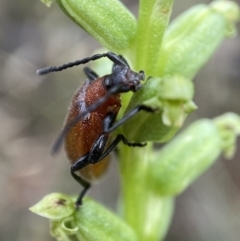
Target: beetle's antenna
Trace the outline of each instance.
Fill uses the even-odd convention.
[[[96,102],[88,107],[87,110],[84,111],[70,122],[67,124],[66,125],[56,140],[52,148],[51,155],[55,154],[60,150],[61,146],[62,143],[65,137],[70,130],[75,125],[88,114],[92,112],[97,109],[97,108],[108,100],[111,95],[115,94],[121,89],[123,85],[118,85],[120,86],[115,86],[109,90],[106,94],[106,95],[101,98]]]
[[[47,74],[51,72],[55,72],[62,71],[62,70],[83,64],[85,64],[91,61],[92,61],[105,57],[109,58],[114,64],[128,66],[123,58],[111,52],[107,52],[107,53],[100,54],[96,54],[90,57],[89,57],[79,60],[65,64],[64,64],[61,66],[55,67],[57,66],[48,67],[37,70],[37,73],[38,75],[42,75]]]

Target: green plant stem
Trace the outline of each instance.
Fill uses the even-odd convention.
[[[125,145],[121,145],[120,152],[120,164],[122,191],[122,196],[124,205],[123,210],[124,208],[124,215],[125,219],[135,227],[140,227],[144,224],[138,222],[143,222],[141,215],[143,215],[139,211],[146,201],[145,199],[147,190],[147,184],[146,180],[147,176],[148,160],[148,156],[151,150],[151,143],[144,148],[137,148],[133,149]],[[139,197],[144,197],[139,200],[136,199]]]
[[[148,144],[145,148],[130,148],[125,145],[120,145],[120,163],[122,194],[123,216],[126,222],[134,229],[138,236],[138,240],[142,241],[146,240],[151,241],[157,241],[164,237],[169,225],[171,218],[173,207],[173,199],[169,197],[164,197],[156,196],[156,193],[151,189],[149,181],[148,170],[151,160],[152,144]]]
[[[174,0],[141,0],[140,2],[138,26],[134,44],[136,47],[136,57],[135,55],[136,67],[138,69],[144,69],[148,75],[154,76],[156,74],[157,64],[157,60],[160,56],[161,46],[162,41],[165,30],[168,24]]]

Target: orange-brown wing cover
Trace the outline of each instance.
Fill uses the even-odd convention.
[[[116,113],[116,116],[121,106],[120,95],[112,95],[106,102],[100,106],[94,111],[88,114],[73,127],[71,129],[66,136],[65,141],[65,147],[66,153],[69,159],[72,164],[76,162],[79,158],[89,152],[93,144],[96,140],[102,133],[103,129],[103,121],[106,115],[110,112]],[[92,105],[107,93],[107,91],[103,84],[105,76],[90,83],[89,79],[84,83],[82,87],[77,90],[74,96],[71,104],[69,108],[69,112],[66,119],[66,124],[70,122],[80,115],[82,111],[86,110],[88,106]],[[98,163],[94,164],[90,164],[82,169],[78,172],[81,176],[89,180],[98,179],[105,171],[108,165],[109,160],[109,156],[108,156]]]

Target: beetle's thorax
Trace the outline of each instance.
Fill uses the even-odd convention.
[[[100,99],[105,96],[108,92],[109,91],[104,84],[105,80],[108,76],[109,75],[106,75],[96,80],[91,84],[88,87],[85,94],[86,96],[85,98],[86,106],[89,106],[95,103]],[[117,93],[111,95],[106,102],[109,105],[120,104],[120,97],[119,93]],[[101,106],[106,104],[104,103]]]

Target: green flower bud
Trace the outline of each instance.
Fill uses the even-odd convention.
[[[154,141],[165,142],[169,140],[176,132],[179,128],[175,126],[168,126],[163,124],[162,117],[162,111],[155,113],[147,113],[142,111],[138,113],[138,114],[134,116],[123,125],[123,132],[127,139],[133,141],[139,142],[150,141]],[[147,100],[146,104],[152,107],[159,107],[161,103],[159,101],[157,97],[158,88],[161,81],[161,79],[157,78],[151,78],[145,83],[139,91],[134,94],[127,108],[126,112],[130,111],[134,107],[139,104],[143,104]]]
[[[222,146],[224,157],[228,159],[232,158],[235,153],[236,149],[236,141],[237,135],[240,135],[240,116],[234,113],[227,113],[214,119],[215,124],[219,129],[220,134],[221,132],[222,142]]]
[[[127,48],[130,44],[135,34],[136,30],[136,19],[129,11],[120,1],[114,0],[86,0],[82,1],[74,0],[57,0],[57,2],[61,8],[66,14],[86,31],[91,35],[104,46],[110,50],[115,52],[122,51]]]
[[[75,235],[74,240],[83,241],[81,240],[88,241],[135,241],[137,240],[136,235],[131,228],[118,217],[108,210],[94,201],[88,198],[84,198],[84,204],[77,210],[75,210],[75,198],[62,194],[54,193],[47,196],[42,200],[31,208],[29,209],[33,212],[50,219],[51,227],[51,235],[60,241],[66,240],[70,240],[68,236]]]
[[[213,1],[210,5],[213,10],[215,10],[223,15],[227,21],[226,24],[226,36],[232,37],[235,36],[237,31],[235,25],[232,23],[239,21],[240,17],[240,13],[238,4],[232,1],[220,0],[216,1]]]
[[[160,151],[156,152],[150,167],[150,174],[156,191],[161,195],[173,196],[182,192],[199,176],[212,165],[217,158],[218,158],[222,151],[229,155],[229,152],[232,155],[233,146],[235,146],[236,136],[240,134],[240,117],[235,114],[226,114],[213,120],[205,119],[198,121],[194,123],[178,136],[161,149]]]
[[[174,20],[167,30],[163,41],[160,58],[158,64],[159,67],[158,72],[158,76],[162,76],[179,74],[187,78],[192,79],[203,65],[208,60],[225,36],[229,36],[234,35],[234,24],[239,18],[239,8],[234,2],[223,0],[216,1],[212,4],[208,5],[198,5],[190,9]]]
[[[169,77],[163,78],[159,86],[158,96],[161,103],[161,107],[160,107],[163,111],[162,119],[164,124],[168,126],[176,126],[181,127],[188,113],[193,111],[197,108],[192,100],[194,92],[194,87],[192,82],[188,79],[184,78],[180,76]]]
[[[182,125],[188,113],[189,113],[196,109],[196,105],[192,101],[194,91],[192,82],[189,80],[180,76],[174,76],[161,79],[159,78],[150,78],[137,93],[134,94],[126,111],[127,112],[137,105],[142,104],[160,109],[158,113],[150,113],[142,112],[131,118],[123,127],[123,131],[128,139],[141,142],[144,141],[150,141],[165,142],[169,140]]]
[[[217,159],[221,152],[221,139],[217,128],[211,120],[206,119],[198,121],[193,124],[182,133],[165,146],[158,152],[156,152],[152,165],[150,168],[150,175],[155,185],[155,188],[161,195],[174,196],[182,192],[200,175]]]

